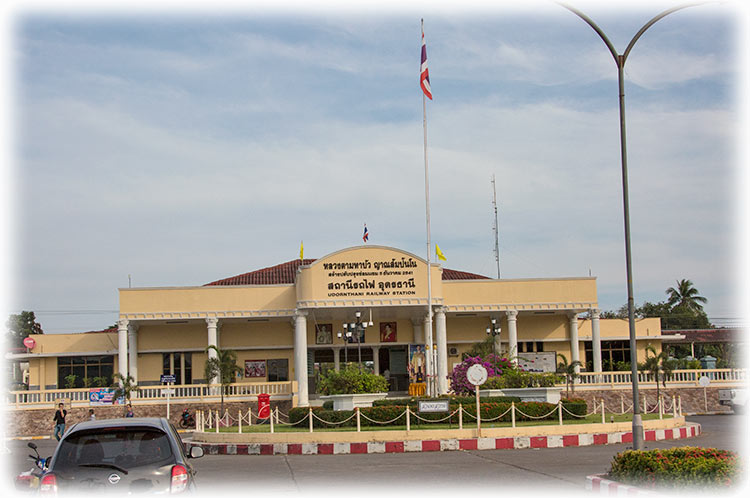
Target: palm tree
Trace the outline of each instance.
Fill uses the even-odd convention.
[[[690,280],[682,279],[677,282],[677,288],[671,287],[666,290],[668,297],[668,304],[671,306],[685,309],[695,313],[703,313],[703,307],[700,303],[707,304],[707,299],[699,295],[698,291]]]
[[[575,368],[582,366],[581,362],[577,360],[569,363],[565,355],[558,353],[556,354],[563,360],[557,364],[557,373],[564,375],[566,380],[566,398],[569,398],[568,386],[570,386],[573,393],[574,391],[574,381],[579,375]]]
[[[666,390],[666,380],[671,377],[673,366],[666,349],[657,354],[656,349],[650,344],[645,347],[646,354],[646,358],[644,362],[640,367],[641,371],[645,371],[652,375],[656,383],[657,393],[657,400],[660,399],[660,395],[659,382],[661,381]]]
[[[111,387],[115,388],[113,395],[113,400],[116,400],[122,397],[125,398],[126,402],[130,404],[132,393],[137,392],[139,388],[133,377],[129,375],[124,376],[118,372],[113,375],[113,383]]]
[[[221,385],[221,412],[224,413],[224,394],[229,385],[233,382],[236,374],[243,371],[236,363],[237,359],[237,355],[235,351],[231,350],[222,350],[214,345],[210,345],[204,350],[208,353],[210,349],[216,350],[217,356],[206,361],[204,373],[207,380],[218,378]]]

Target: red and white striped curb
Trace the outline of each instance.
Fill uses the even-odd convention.
[[[605,473],[600,475],[590,475],[586,477],[586,490],[603,495],[614,496],[638,496],[647,497],[662,496],[654,491],[645,489],[630,485],[622,484],[618,482],[609,480],[602,477]]]
[[[515,437],[427,440],[375,442],[309,443],[251,443],[245,444],[186,442],[187,447],[201,446],[207,454],[236,455],[335,454],[407,453],[414,452],[468,450],[507,449],[546,448],[614,444],[632,442],[632,431],[609,433],[538,436],[519,436]],[[672,429],[646,430],[644,440],[651,441],[688,438],[698,436],[701,428],[699,424]]]

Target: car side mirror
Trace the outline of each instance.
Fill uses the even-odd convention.
[[[36,450],[37,449],[37,445],[36,444],[32,442],[28,442],[27,446],[32,449]]]
[[[204,451],[202,447],[197,446],[193,446],[190,448],[189,457],[192,458],[199,458],[203,456],[204,455]]]

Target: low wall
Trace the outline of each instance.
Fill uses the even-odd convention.
[[[54,431],[54,424],[53,420],[56,409],[38,409],[34,410],[23,410],[5,411],[4,416],[6,422],[5,433],[7,437],[52,435]],[[67,412],[66,423],[67,427],[89,419],[89,408],[94,409],[97,420],[122,417],[126,411],[124,405],[106,406],[66,407]],[[179,421],[183,411],[186,407],[194,417],[196,410],[217,410],[221,407],[219,403],[170,403],[170,421],[179,428]],[[134,402],[133,409],[136,417],[166,417],[166,405],[148,404],[140,405]],[[252,408],[253,412],[257,412],[257,402],[225,402],[224,407],[232,416],[236,417],[239,410],[247,412],[248,408]],[[290,400],[275,401],[271,399],[271,408],[275,409],[278,405],[279,411],[287,414],[292,405]]]
[[[720,412],[731,413],[731,407],[718,404],[718,390],[726,387],[705,387],[705,398],[703,387],[687,387],[659,389],[659,393],[664,398],[665,406],[671,407],[671,396],[679,397],[681,401],[682,413],[687,414],[713,412]],[[576,390],[570,393],[570,398],[581,398],[587,402],[589,411],[593,410],[594,404],[598,404],[604,398],[606,411],[615,410],[619,412],[622,398],[626,410],[633,404],[632,389],[618,389],[588,390]],[[655,387],[647,388],[639,388],[639,402],[642,412],[644,396],[647,402],[650,413],[657,401],[657,391]],[[564,390],[561,397],[565,400],[566,394]]]

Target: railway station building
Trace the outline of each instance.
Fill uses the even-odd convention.
[[[513,355],[550,353],[563,354],[570,361],[581,360],[584,370],[598,372],[616,361],[629,361],[630,353],[627,320],[600,320],[595,277],[496,279],[430,264],[420,257],[397,248],[366,245],[343,249],[318,259],[299,259],[196,286],[133,288],[119,288],[119,318],[116,328],[96,333],[35,335],[35,346],[15,359],[29,362],[29,389],[38,390],[61,388],[64,377],[73,374],[82,379],[119,373],[130,375],[142,386],[159,384],[161,374],[175,375],[177,384],[203,384],[205,360],[216,352],[207,346],[235,350],[242,371],[236,382],[296,381],[298,404],[307,406],[319,374],[329,368],[339,369],[344,362],[363,362],[376,373],[387,375],[392,391],[406,391],[409,383],[407,369],[410,347],[428,345],[427,334],[433,333],[433,355],[440,393],[449,392],[448,374],[473,345],[487,338],[487,330],[493,319],[501,332],[494,338],[497,351]],[[643,361],[648,343],[660,350],[662,338],[659,318],[639,320],[636,325],[638,358]],[[427,272],[431,271],[433,326],[429,331],[427,315]],[[362,323],[353,337],[347,338],[345,324]]]

